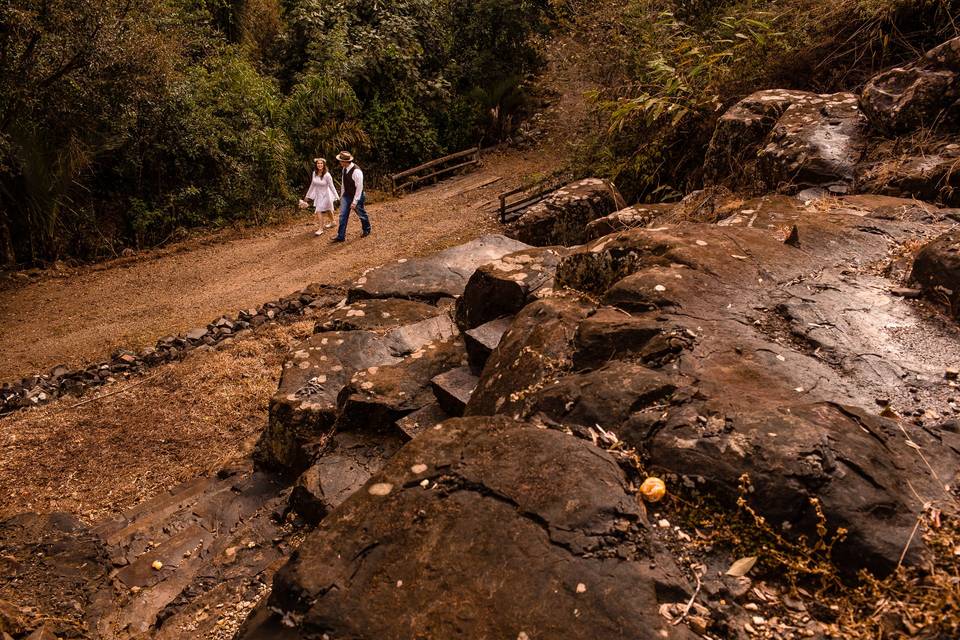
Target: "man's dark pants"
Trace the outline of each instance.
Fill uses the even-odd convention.
[[[341,201],[338,232],[337,239],[344,240],[346,236],[346,232],[352,203],[352,199],[343,198]],[[362,193],[356,204],[356,212],[360,220],[364,235],[369,234],[371,230],[370,222],[364,206],[366,193]]]

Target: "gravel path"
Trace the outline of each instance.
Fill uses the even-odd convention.
[[[281,297],[314,282],[334,283],[356,276],[364,270],[395,259],[428,253],[499,230],[494,211],[497,194],[519,184],[526,176],[549,169],[560,160],[542,151],[487,156],[480,170],[397,199],[368,206],[375,233],[361,241],[358,219],[351,218],[347,244],[330,245],[331,232],[317,239],[312,214],[285,225],[259,230],[238,238],[141,256],[135,260],[81,269],[61,277],[45,276],[34,282],[0,292],[0,382],[48,370],[59,364],[74,366],[101,359],[119,347],[137,349],[153,344],[162,335],[187,331],[219,316]],[[499,177],[496,182],[475,188],[470,188]]]

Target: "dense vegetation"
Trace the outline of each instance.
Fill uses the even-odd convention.
[[[594,97],[606,129],[592,142],[591,156],[600,158],[600,171],[615,181],[628,198],[655,200],[674,198],[699,186],[699,170],[717,118],[733,103],[757,89],[786,88],[828,92],[854,89],[877,71],[916,56],[960,32],[958,0],[629,0],[615,3],[617,9],[601,27],[607,44],[604,59],[605,89]]]
[[[349,147],[380,173],[509,133],[509,127],[524,110],[524,79],[540,62],[530,38],[552,19],[552,3],[543,0],[66,0],[8,0],[0,6],[0,265],[40,263],[66,256],[89,258],[115,254],[121,247],[156,245],[186,227],[261,220],[278,203],[291,200],[306,181],[310,158]]]

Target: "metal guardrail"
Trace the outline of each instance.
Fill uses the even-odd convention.
[[[390,176],[392,193],[396,194],[399,189],[412,187],[420,183],[463,168],[480,164],[480,147],[476,147],[427,162],[418,166]],[[424,175],[417,175],[421,172],[439,167],[441,167]],[[464,160],[453,165],[444,167],[443,165],[458,160]]]

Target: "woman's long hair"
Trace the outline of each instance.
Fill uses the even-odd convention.
[[[317,163],[322,163],[323,167],[322,171],[318,176],[323,177],[328,172],[327,161],[323,158],[315,158],[313,162],[313,172],[316,173],[317,171]]]

